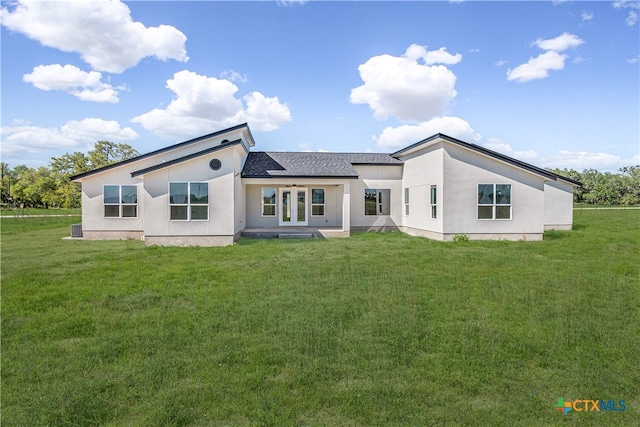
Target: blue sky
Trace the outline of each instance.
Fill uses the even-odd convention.
[[[48,165],[50,158],[69,152],[89,150],[98,139],[126,143],[144,153],[248,121],[259,151],[308,151],[391,152],[439,132],[490,148],[539,166],[614,171],[625,165],[640,164],[640,2],[625,1],[603,2],[544,1],[528,2],[437,1],[431,2],[156,2],[47,2],[26,0],[1,3],[1,83],[2,161],[13,167],[22,163],[34,167]]]

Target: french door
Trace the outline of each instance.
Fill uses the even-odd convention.
[[[279,206],[279,225],[284,226],[288,225],[295,226],[304,226],[308,225],[307,211],[308,192],[308,188],[279,188],[279,197],[280,201]]]

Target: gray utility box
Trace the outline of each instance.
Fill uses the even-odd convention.
[[[74,238],[82,238],[83,236],[82,228],[82,224],[72,224],[71,227],[71,237]]]

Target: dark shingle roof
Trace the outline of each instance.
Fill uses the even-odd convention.
[[[244,166],[242,174],[242,178],[307,177],[357,178],[358,174],[353,165],[402,165],[403,162],[384,153],[338,153],[316,152],[250,152]]]

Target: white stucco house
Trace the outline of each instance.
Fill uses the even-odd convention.
[[[294,233],[328,237],[348,237],[351,231],[377,231],[398,230],[412,235],[447,241],[462,233],[471,239],[541,240],[545,229],[572,229],[573,191],[580,183],[488,149],[441,134],[434,135],[393,153],[262,152],[253,150],[255,142],[248,125],[242,124],[72,177],[73,181],[82,184],[82,239],[141,239],[150,245],[197,245],[212,246],[232,244],[242,236],[285,236]]]

